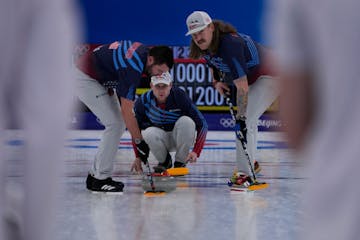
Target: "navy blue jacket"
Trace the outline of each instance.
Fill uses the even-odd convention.
[[[199,156],[204,145],[208,128],[208,126],[204,117],[184,91],[177,87],[173,86],[167,99],[165,104],[165,108],[160,108],[156,102],[155,96],[151,90],[143,94],[136,100],[134,109],[137,121],[140,129],[145,129],[151,126],[154,126],[165,130],[166,131],[172,131],[177,120],[182,116],[189,116],[195,123],[197,132],[197,136],[193,151]]]

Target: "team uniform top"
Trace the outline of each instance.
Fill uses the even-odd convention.
[[[80,70],[97,80],[106,88],[115,88],[118,96],[133,100],[135,99],[135,94],[136,88],[140,83],[146,64],[149,48],[141,43],[124,40],[122,41],[117,41],[110,44],[102,45],[92,49],[78,58],[78,59],[75,63]]]
[[[269,51],[246,35],[238,33],[239,34],[227,34],[220,38],[218,53],[214,55],[206,54],[204,58],[209,66],[218,70],[224,77],[224,81],[231,84],[233,80],[240,78],[246,75],[248,79],[248,84],[251,85],[262,75],[274,75],[274,73],[269,69],[265,63],[265,57],[268,52]]]
[[[198,158],[204,145],[208,127],[206,121],[203,116],[184,91],[177,87],[173,86],[167,99],[165,104],[161,105],[157,105],[153,91],[149,91],[143,94],[136,100],[134,109],[136,114],[137,121],[139,125],[140,129],[145,129],[151,126],[154,126],[162,129],[166,131],[172,131],[177,120],[182,116],[188,116],[195,122],[197,133],[197,137],[194,145],[193,152],[197,153]]]

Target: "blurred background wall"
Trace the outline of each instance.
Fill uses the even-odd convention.
[[[237,27],[238,31],[252,36],[254,40],[264,43],[261,31],[263,20],[263,14],[264,4],[263,0],[167,0],[139,0],[135,1],[111,0],[78,0],[80,5],[83,10],[86,29],[86,40],[90,43],[105,43],[120,39],[125,39],[134,40],[150,44],[163,44],[176,46],[189,44],[190,37],[185,37],[186,27],[185,22],[186,18],[192,11],[201,10],[208,12],[211,17],[215,19],[221,19],[230,23]]]

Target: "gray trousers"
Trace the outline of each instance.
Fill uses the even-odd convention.
[[[165,160],[168,152],[175,152],[175,161],[184,163],[189,152],[194,143],[195,137],[195,123],[190,117],[186,116],[181,116],[175,124],[173,131],[167,132],[160,128],[156,127],[149,127],[142,131],[142,134],[145,141],[149,146],[151,152],[157,160],[162,164]]]
[[[247,112],[247,122],[246,122],[248,131],[247,132],[247,150],[252,164],[256,157],[257,145],[258,123],[258,119],[275,100],[279,93],[278,84],[278,80],[272,77],[268,76],[261,76],[254,84],[249,87],[248,99]],[[237,138],[236,140],[236,155],[237,167],[239,171],[246,173],[251,176],[251,170],[250,170],[248,161],[241,143]]]
[[[125,124],[121,112],[120,104],[116,94],[109,96],[106,89],[94,79],[78,70],[77,71],[77,94],[79,98],[98,118],[105,127],[100,141],[99,148],[94,160],[90,173],[94,175],[95,178],[100,179],[104,179],[111,176],[113,169],[114,161],[118,148],[120,139],[125,130]]]

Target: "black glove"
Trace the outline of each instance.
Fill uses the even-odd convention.
[[[146,164],[148,160],[150,150],[148,145],[143,139],[136,142],[135,141],[137,151],[140,158],[143,163]]]
[[[236,135],[239,139],[240,140],[245,142],[246,144],[247,142],[247,134],[246,119],[239,119],[235,121],[237,122],[236,123],[235,128]]]

